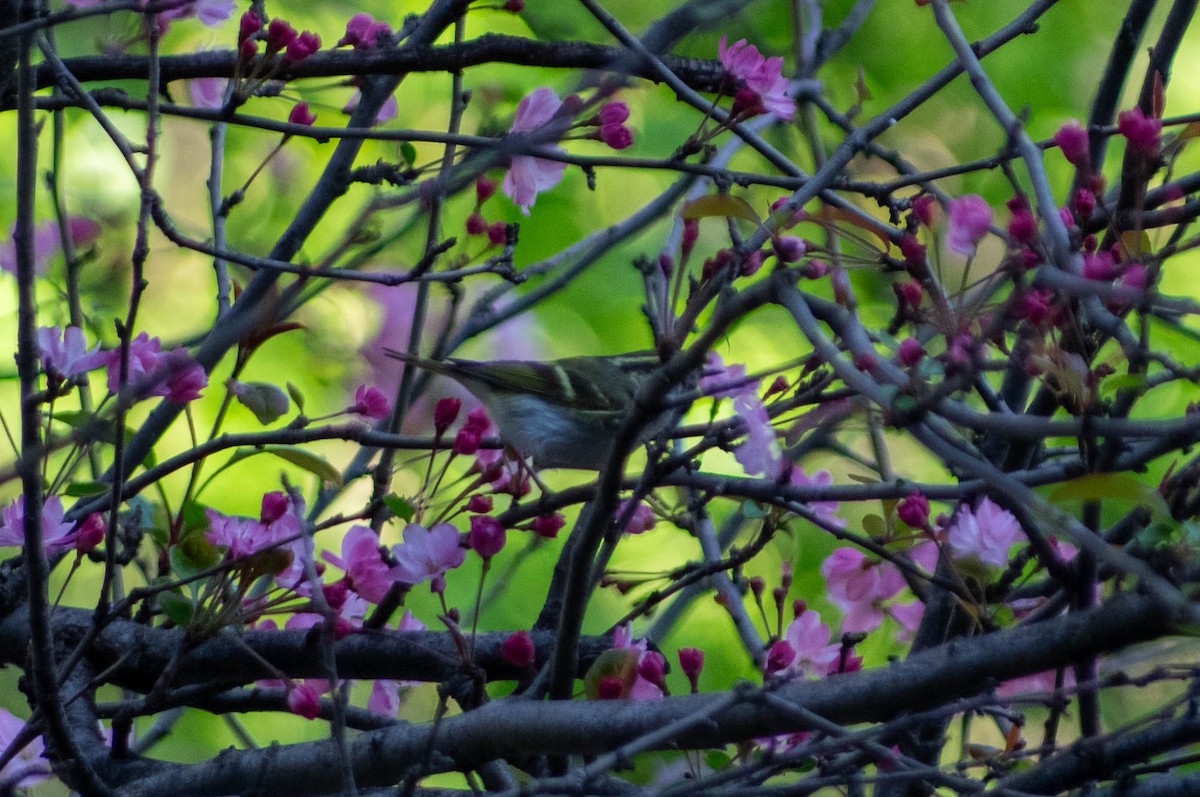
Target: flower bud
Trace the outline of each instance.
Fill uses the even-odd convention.
[[[502,643],[501,654],[507,662],[521,669],[531,669],[536,660],[536,648],[528,631],[521,630],[512,634]]]
[[[438,400],[434,407],[433,418],[435,430],[440,436],[455,421],[460,411],[462,402],[459,398],[447,397]]]

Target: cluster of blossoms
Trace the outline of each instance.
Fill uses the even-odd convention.
[[[130,342],[128,349],[128,365],[124,384],[128,385],[132,395],[140,399],[153,396],[164,397],[173,403],[184,404],[199,398],[207,383],[207,373],[182,346],[166,353],[162,351],[159,339],[143,332]],[[109,390],[116,395],[121,389],[121,350],[101,351],[98,344],[88,351],[82,330],[77,327],[44,327],[37,330],[39,357],[43,371],[53,380],[68,380],[106,365]]]
[[[103,541],[105,534],[105,525],[102,517],[94,512],[81,523],[74,523],[66,520],[63,505],[60,496],[50,496],[44,501],[40,515],[43,549],[47,555],[55,555],[71,549],[84,553],[93,550]],[[0,521],[0,547],[20,547],[24,545],[25,501],[23,496],[17,496],[3,511]]]
[[[195,17],[206,27],[214,27],[219,25],[231,16],[236,6],[235,0],[178,0],[174,3],[154,3],[159,6],[170,6],[155,13],[154,18],[158,35],[165,35],[172,22]],[[77,9],[93,8],[104,4],[107,0],[65,0],[66,4]],[[139,5],[144,7],[152,4],[148,0],[139,0]]]
[[[795,102],[788,94],[788,80],[782,76],[783,59],[778,56],[767,58],[744,39],[726,47],[727,38],[722,36],[718,45],[718,57],[729,77],[739,85],[734,96],[733,117],[741,119],[769,112],[789,121],[794,117]]]

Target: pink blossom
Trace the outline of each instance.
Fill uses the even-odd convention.
[[[33,266],[34,274],[40,276],[45,273],[52,258],[61,251],[61,239],[58,226],[52,221],[47,221],[35,225],[33,229]],[[10,240],[0,244],[0,269],[16,274],[16,251],[15,246],[16,224],[10,230]]]
[[[294,684],[288,688],[286,700],[287,707],[289,711],[310,720],[319,716],[321,708],[318,693],[313,687],[306,683],[304,684]]]
[[[344,571],[351,589],[371,603],[378,604],[388,592],[393,582],[389,574],[389,568],[381,556],[379,536],[369,527],[362,525],[352,525],[342,539],[341,556],[337,557],[327,552],[322,555],[325,559]]]
[[[1049,693],[1055,691],[1057,680],[1057,670],[1048,670],[1041,672],[1019,677],[1004,682],[996,688],[996,694],[1001,697],[1012,697],[1023,693],[1036,692]],[[1074,669],[1069,667],[1064,670],[1062,689],[1072,689],[1075,685]]]
[[[60,497],[52,495],[45,499],[41,513],[42,547],[46,554],[53,555],[73,547],[76,541],[76,535],[73,530],[74,524],[64,521],[64,509]],[[0,525],[0,547],[23,547],[25,540],[24,534],[25,512],[24,496],[20,495],[4,508]]]
[[[390,717],[395,717],[400,706],[400,698],[399,694],[400,682],[391,679],[377,678],[372,685],[372,690],[367,702],[367,709],[372,712]]]
[[[890,563],[869,561],[858,549],[838,548],[821,565],[822,575],[826,578],[829,598],[845,615],[842,625],[843,633],[867,632],[879,627],[883,618],[882,602],[893,597],[904,588],[905,583],[898,569]]]
[[[228,81],[223,78],[197,78],[187,81],[188,92],[193,106],[198,108],[217,109],[223,108]]]
[[[953,251],[966,255],[972,255],[975,251],[975,247],[988,231],[993,217],[992,211],[984,199],[977,195],[965,195],[949,202],[949,227],[946,238],[946,245]]]
[[[799,487],[827,487],[833,484],[832,474],[826,470],[817,470],[810,477],[806,472],[803,467],[795,466],[790,471],[788,480],[791,485]],[[805,504],[811,511],[826,522],[840,527],[845,525],[845,521],[835,515],[839,505],[837,501],[810,501]]]
[[[197,0],[194,6],[196,16],[203,26],[214,27],[222,23],[231,16],[235,8],[235,0]]]
[[[357,388],[355,394],[355,403],[347,410],[365,417],[378,420],[386,418],[391,414],[390,400],[378,388],[364,384]]]
[[[354,15],[348,20],[343,37],[336,43],[335,48],[349,45],[355,49],[367,49],[378,45],[380,36],[389,37],[392,33],[390,26],[384,22],[375,20],[369,13],[360,13]]]
[[[650,530],[656,525],[657,520],[651,508],[643,502],[638,502],[629,517],[623,529],[625,534],[640,534]],[[624,500],[618,505],[615,515],[616,519],[624,516],[628,510],[629,500]]]
[[[510,166],[502,182],[502,191],[528,216],[538,194],[555,186],[562,178],[567,164],[533,156],[520,155],[511,157]],[[543,87],[536,89],[519,102],[509,134],[528,134],[540,131],[551,123],[559,112],[563,103],[552,89]],[[546,131],[545,138],[549,138],[551,134],[559,131]]]
[[[458,530],[448,523],[439,523],[430,530],[416,524],[409,524],[403,531],[403,542],[392,549],[397,564],[388,571],[390,578],[404,584],[415,585],[441,576],[447,571],[462,565],[465,560],[465,552],[460,545],[460,536]]]
[[[782,76],[783,59],[779,57],[766,58],[758,50],[743,39],[727,47],[727,38],[722,35],[718,45],[718,58],[730,76],[743,83],[755,96],[753,104],[743,99],[742,104],[749,107],[756,105],[789,121],[794,117],[795,101],[787,94],[789,87],[787,79]]]
[[[49,764],[44,758],[44,747],[40,735],[35,735],[31,741],[0,769],[0,780],[15,788],[27,789],[47,779],[51,773]],[[15,716],[6,709],[0,708],[0,751],[8,748],[24,730],[26,723]]]
[[[395,118],[398,114],[398,104],[395,95],[390,95],[377,112],[371,123],[372,126],[379,126]],[[350,99],[342,109],[344,113],[351,114],[358,106],[361,100],[361,92],[356,90]]]
[[[786,668],[787,672],[804,676],[823,676],[829,671],[829,667],[837,660],[841,648],[840,644],[830,642],[830,628],[821,622],[819,613],[810,609],[798,615],[787,628],[784,639],[792,648],[796,654],[795,658]]]
[[[660,686],[645,677],[641,671],[643,663],[649,655],[661,655],[649,651],[646,640],[633,640],[631,626],[627,623],[614,630],[613,650],[630,650],[638,652],[638,673],[630,686],[627,696],[630,700],[637,701],[657,700],[664,698],[664,693]],[[619,697],[619,693],[613,696]]]
[[[209,521],[210,529],[205,535],[205,539],[215,546],[226,548],[228,557],[234,559],[246,557],[270,547],[279,541],[271,534],[268,526],[259,521],[247,518],[222,515],[214,510],[208,508],[205,513]]]
[[[207,384],[207,374],[185,349],[180,348],[168,353],[161,352],[159,338],[150,338],[144,331],[130,342],[127,382],[139,397],[158,396],[165,397],[173,403],[186,403],[200,396],[200,392]],[[120,348],[108,353],[108,388],[115,393],[120,389]]]
[[[1118,132],[1127,139],[1129,150],[1148,156],[1154,156],[1158,153],[1162,124],[1161,120],[1153,117],[1146,117],[1140,107],[1135,107],[1129,110],[1121,112],[1118,116]]]
[[[199,398],[208,381],[207,374],[199,363],[183,348],[179,347],[166,355],[165,360],[166,379],[164,396],[168,402],[176,404],[185,404]]]
[[[88,352],[83,333],[79,327],[71,326],[62,331],[57,327],[39,327],[37,333],[39,355],[43,370],[48,374],[63,378],[68,378],[85,373],[106,364],[110,356],[110,352],[100,352],[98,343]]]
[[[777,236],[773,241],[773,250],[781,262],[789,263],[794,262],[803,257],[807,250],[807,243],[801,237],[790,235]]]
[[[740,395],[757,394],[759,387],[759,380],[746,380],[746,365],[738,364],[726,366],[719,354],[710,351],[707,355],[706,362],[699,384],[700,390],[706,395],[715,398],[732,398]]]
[[[1078,122],[1072,121],[1060,127],[1054,135],[1053,142],[1060,149],[1067,160],[1078,169],[1086,170],[1090,168],[1090,148],[1088,133]]]
[[[989,497],[984,497],[973,511],[964,505],[958,512],[948,532],[948,543],[959,557],[976,556],[984,564],[1002,566],[1007,563],[1009,548],[1023,537],[1021,527],[1014,516],[994,503]]]
[[[1011,240],[1021,244],[1027,244],[1031,242],[1036,234],[1037,224],[1027,200],[1021,195],[1010,200],[1007,204],[1011,214],[1007,230]]]
[[[733,400],[733,410],[745,426],[746,439],[734,449],[734,457],[749,475],[763,474],[771,478],[776,478],[780,475],[782,468],[781,452],[769,414],[759,398],[755,394],[737,395]]]

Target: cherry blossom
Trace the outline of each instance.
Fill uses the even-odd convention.
[[[76,540],[73,523],[64,521],[65,513],[60,496],[50,496],[44,500],[41,515],[42,537],[43,550],[50,556],[73,547]],[[23,495],[13,500],[3,511],[0,527],[0,547],[20,547],[24,545],[25,502]]]
[[[769,414],[757,395],[750,394],[736,396],[733,401],[733,408],[745,427],[746,439],[734,449],[734,456],[746,473],[752,475],[763,474],[771,478],[779,477],[782,466],[781,452]]]
[[[1008,562],[1008,552],[1011,546],[1022,538],[1022,530],[1015,517],[985,496],[973,511],[964,505],[958,512],[948,531],[948,541],[952,549],[959,557],[976,556],[984,564],[1002,566]]]
[[[561,180],[566,167],[565,163],[527,155],[518,155],[511,158],[510,166],[503,179],[501,189],[521,210],[524,215],[528,216],[538,194],[553,187]],[[560,111],[563,103],[552,89],[543,87],[536,89],[519,102],[509,134],[529,134],[547,127]]]
[[[409,524],[403,531],[403,542],[392,549],[397,564],[388,571],[391,578],[405,584],[414,585],[442,576],[446,571],[459,567],[465,560],[465,551],[460,545],[460,535],[455,527],[447,523],[440,523],[428,529],[416,524]]]
[[[726,47],[727,37],[722,36],[718,45],[718,58],[731,77],[743,83],[762,109],[773,113],[785,120],[792,120],[795,110],[795,102],[788,94],[788,80],[782,76],[783,59],[779,56],[767,58],[744,39]]]
[[[88,352],[82,330],[78,327],[70,326],[61,331],[58,327],[39,327],[36,333],[40,358],[43,370],[48,374],[66,378],[82,374],[106,364],[110,357],[110,352],[99,352],[99,343]]]
[[[946,237],[946,245],[953,251],[966,255],[974,254],[976,245],[987,233],[993,217],[991,208],[983,198],[977,195],[966,195],[949,202],[949,227]]]

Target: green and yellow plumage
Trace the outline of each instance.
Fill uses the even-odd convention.
[[[633,398],[647,376],[662,363],[653,353],[636,353],[604,357],[574,357],[545,362],[508,360],[485,362],[457,359],[437,361],[388,349],[387,355],[423,369],[455,379],[481,401],[506,442],[541,467],[599,469],[606,463],[613,437],[633,407]],[[649,440],[677,423],[684,409],[670,406],[643,428],[638,442]]]

